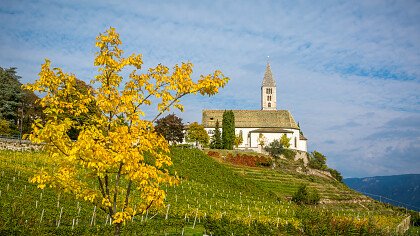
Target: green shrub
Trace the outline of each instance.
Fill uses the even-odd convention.
[[[284,147],[284,145],[279,140],[275,140],[272,142],[267,146],[263,149],[266,151],[272,156],[276,158],[279,158],[282,154],[285,158],[289,159],[293,159],[294,158],[296,154],[295,151]]]
[[[315,151],[313,151],[313,152],[309,154],[309,164],[308,162],[309,167],[314,169],[325,170],[327,169],[326,162],[326,158],[322,153]]]
[[[172,146],[175,147],[180,148],[184,149],[184,148],[188,149],[193,148],[193,145],[191,144],[177,144]]]
[[[294,158],[296,154],[297,153],[293,150],[289,149],[283,149],[282,148],[281,153],[286,159],[290,159],[290,160],[294,159]]]
[[[290,234],[292,230],[286,227],[282,228],[280,227],[278,228],[273,225],[267,224],[253,220],[250,224],[245,224],[244,222],[235,220],[230,220],[223,215],[221,219],[214,219],[207,216],[203,221],[207,236],[208,235],[269,235],[283,235],[279,232],[289,231]]]
[[[334,169],[330,168],[327,169],[329,172],[337,181],[342,182],[343,177],[342,176],[340,172]]]
[[[377,227],[373,222],[371,218],[366,222],[357,222],[357,220],[353,218],[344,218],[338,219],[333,216],[331,212],[325,211],[321,212],[307,207],[301,207],[296,213],[296,217],[300,219],[302,224],[301,233],[300,235],[329,235],[333,236],[338,235],[391,235],[382,229]]]
[[[411,225],[417,227],[419,227],[420,225],[420,213],[412,210],[409,210],[408,212],[411,216]]]
[[[10,135],[10,134],[12,130],[10,128],[10,124],[7,120],[0,118],[0,135]]]
[[[302,184],[294,194],[292,197],[292,201],[298,204],[299,205],[307,204],[308,205],[315,205],[319,203],[320,199],[319,193],[315,190],[312,190],[311,192],[307,190],[307,186],[303,184]]]

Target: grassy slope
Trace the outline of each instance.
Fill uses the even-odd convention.
[[[300,185],[303,184],[307,185],[311,189],[316,189],[320,194],[322,199],[335,200],[339,201],[342,200],[368,200],[365,196],[358,193],[350,189],[345,185],[339,182],[329,179],[316,176],[310,176],[297,173],[294,173],[280,169],[273,170],[265,168],[253,168],[229,165],[229,168],[233,171],[241,175],[245,178],[254,182],[258,185],[267,190],[273,191],[275,193],[280,197],[286,198],[290,198]]]
[[[282,159],[277,161],[277,168],[273,169],[260,167],[250,167],[234,165],[226,162],[223,157],[228,155],[229,151],[223,150],[220,152],[223,158],[213,158],[217,161],[242,177],[265,190],[275,194],[281,200],[291,199],[291,197],[301,184],[305,184],[311,189],[316,189],[319,193],[321,197],[321,201],[327,202],[330,204],[322,204],[311,208],[321,208],[331,212],[339,216],[345,216],[368,217],[374,215],[379,219],[397,224],[403,217],[403,210],[399,210],[386,204],[379,203],[349,188],[345,184],[329,178],[325,178],[311,175],[305,175],[296,172],[296,168],[300,166],[300,163],[292,160]],[[231,154],[236,155],[235,150]],[[386,216],[389,219],[385,220]]]
[[[221,164],[217,161],[196,150],[186,150],[174,149],[172,154],[174,165],[171,171],[176,171],[183,180],[179,186],[167,188],[167,201],[170,205],[168,222],[164,220],[167,208],[162,209],[158,212],[150,212],[148,217],[157,214],[154,218],[141,225],[142,219],[137,218],[124,229],[126,233],[141,231],[145,234],[179,234],[184,230],[184,235],[192,235],[203,232],[203,220],[206,215],[215,218],[225,217],[242,222],[256,221],[285,228],[290,227],[301,228],[304,221],[298,214],[299,208],[285,199],[295,190],[299,183],[304,182],[319,189],[323,196],[341,195],[341,192],[335,192],[335,188],[349,194],[355,194],[347,190],[340,184],[322,179],[304,177],[286,172],[257,168],[247,168]],[[89,203],[79,201],[68,195],[59,195],[50,189],[40,190],[27,181],[36,169],[48,164],[45,153],[25,153],[0,151],[0,168],[1,172],[0,183],[0,226],[1,234],[21,232],[27,234],[57,234],[109,234],[113,231],[109,226],[105,226],[106,215],[98,211],[95,218],[94,227],[90,226],[92,218],[93,208]],[[379,225],[393,229],[403,216],[380,205],[372,203],[366,204],[362,207],[357,204],[346,204],[323,207],[325,211],[330,211],[332,216],[361,217],[365,216],[373,217]],[[62,207],[63,211],[60,227],[56,227]],[[193,222],[196,217],[196,228],[192,229]],[[72,230],[73,219],[78,223]],[[44,212],[42,224],[40,220],[43,208]]]

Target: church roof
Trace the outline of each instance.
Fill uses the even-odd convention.
[[[232,110],[234,114],[235,118],[235,127],[240,128],[286,128],[299,129],[299,128],[292,115],[288,110]],[[223,115],[224,110],[203,110],[202,123],[205,128],[214,128],[215,126],[216,120],[218,120],[221,126]]]
[[[272,74],[271,68],[269,63],[267,63],[266,69],[263,80],[262,85],[262,86],[267,87],[275,87],[276,85],[275,81]]]
[[[298,139],[303,140],[307,140],[307,139],[301,132],[300,134],[300,138]]]

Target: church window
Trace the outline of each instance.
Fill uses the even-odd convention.
[[[295,136],[294,140],[294,144],[297,149],[297,138]]]
[[[213,116],[212,118],[211,116],[210,120],[214,120]]]
[[[268,106],[269,107],[271,107],[271,103],[269,101]]]
[[[267,101],[271,101],[271,96],[267,96]]]
[[[212,134],[214,134],[214,130],[208,130],[208,134],[214,135]]]

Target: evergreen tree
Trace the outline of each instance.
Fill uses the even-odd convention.
[[[222,128],[222,137],[223,149],[225,149],[232,150],[235,142],[235,127],[234,114],[232,110],[228,111],[223,112]]]
[[[7,135],[18,135],[21,131],[25,134],[31,132],[31,125],[34,120],[41,117],[42,111],[39,105],[34,102],[39,98],[32,92],[27,90],[22,90],[20,80],[21,77],[17,75],[16,68],[9,68],[7,69],[0,67],[0,118],[2,121],[2,126],[4,127],[8,124],[7,128],[2,129],[2,134]]]
[[[210,146],[213,149],[221,149],[223,148],[221,135],[219,122],[217,119],[216,124],[215,131],[213,137],[212,135],[212,140]]]

